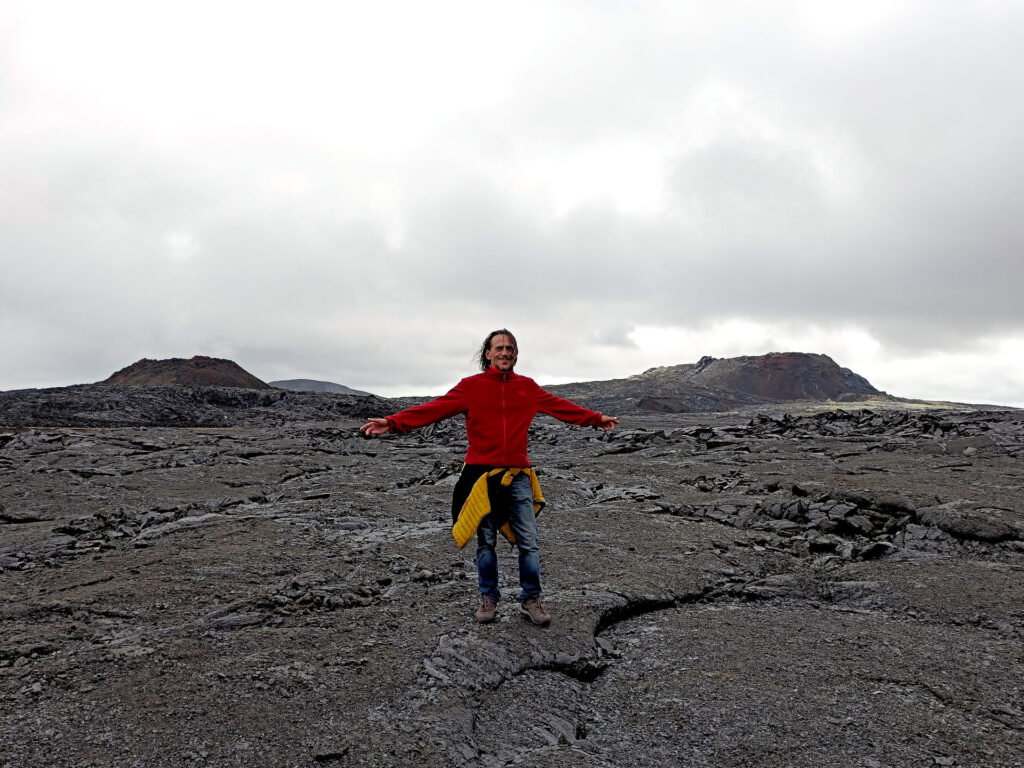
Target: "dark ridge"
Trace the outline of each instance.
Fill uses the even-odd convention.
[[[147,386],[126,386],[95,384],[38,390],[21,390],[0,393],[0,425],[7,427],[69,426],[74,427],[125,427],[148,426],[184,427],[270,426],[299,422],[332,422],[340,417],[361,418],[395,410],[393,404],[380,398],[298,392],[275,389],[246,389],[233,387]]]
[[[268,382],[270,386],[291,391],[314,392],[366,396],[372,394],[367,392],[358,390],[332,382],[307,379],[295,379],[291,380],[280,380]]]
[[[600,410],[610,412],[649,411],[665,413],[716,412],[763,404],[809,401],[826,401],[853,402],[867,400],[892,400],[889,396],[873,387],[865,378],[837,364],[826,355],[791,352],[721,359],[705,356],[696,363],[652,368],[641,374],[623,379],[576,383],[547,387],[552,392]]]
[[[670,609],[679,605],[695,603],[705,598],[709,590],[668,597],[636,597],[632,598],[624,597],[625,602],[611,607],[603,612],[599,618],[594,631],[595,639],[611,626],[645,614]]]

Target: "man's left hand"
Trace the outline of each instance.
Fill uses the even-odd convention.
[[[367,437],[374,436],[380,436],[386,434],[392,430],[386,418],[369,418],[367,422],[358,429]]]
[[[613,430],[619,423],[619,418],[605,415],[601,415],[601,423],[598,425],[602,430],[609,431]]]

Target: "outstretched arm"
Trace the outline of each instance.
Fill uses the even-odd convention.
[[[583,426],[590,426],[602,429],[606,431],[612,430],[619,422],[617,417],[607,416],[583,407],[566,399],[555,396],[545,390],[540,389],[539,404],[539,410],[562,421]]]
[[[450,417],[466,410],[464,391],[461,382],[446,394],[436,399],[383,418],[376,417],[370,418],[359,428],[365,436],[378,436],[393,432],[398,433],[406,432]]]

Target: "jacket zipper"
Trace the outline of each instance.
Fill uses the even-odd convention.
[[[506,400],[505,391],[506,375],[503,373],[501,384],[502,406],[502,417],[503,437],[502,454],[506,464],[508,460],[507,449],[507,423]]]

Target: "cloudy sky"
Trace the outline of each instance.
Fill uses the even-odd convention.
[[[545,383],[620,377],[660,365],[772,351],[824,352],[892,394],[1024,406],[1024,56],[1024,3],[979,0],[751,2],[552,0],[512,2],[68,2],[0,1],[0,390],[96,381],[142,357],[229,357],[262,379],[321,378],[386,395],[433,393],[474,372],[472,354],[488,330],[507,325],[520,337],[520,370]]]

